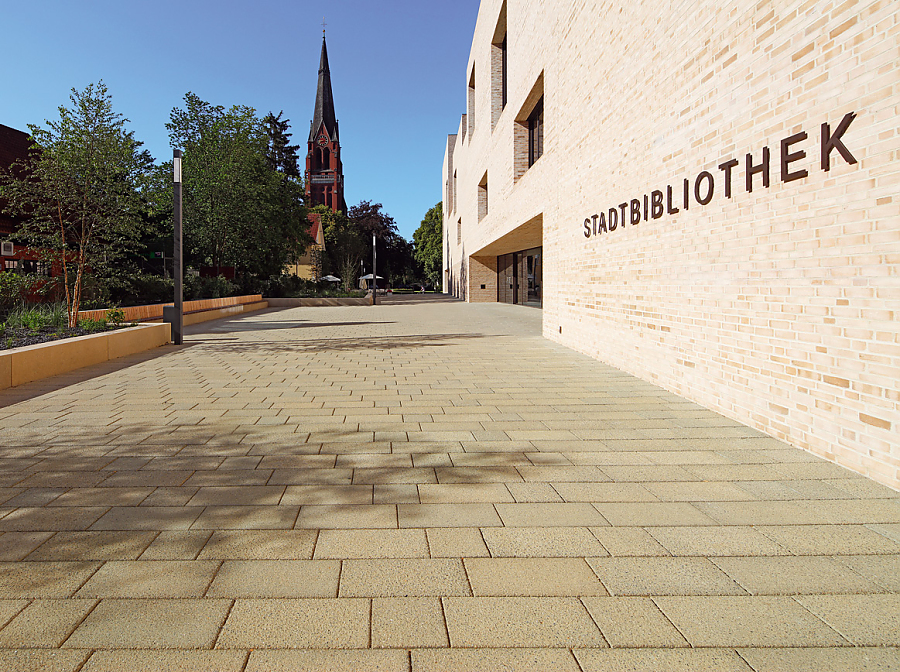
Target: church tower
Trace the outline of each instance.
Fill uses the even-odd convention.
[[[311,125],[306,162],[306,183],[307,205],[312,206],[323,204],[334,210],[346,211],[346,203],[344,199],[344,182],[340,152],[338,125],[335,115],[330,73],[324,33],[318,76],[318,83],[314,115]]]

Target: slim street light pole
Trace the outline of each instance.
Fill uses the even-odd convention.
[[[182,151],[177,149],[173,151],[173,193],[174,237],[173,264],[174,286],[174,306],[164,308],[164,321],[171,323],[172,327],[172,343],[179,345],[183,344],[183,312],[182,225]]]
[[[373,279],[373,305],[377,305],[377,280],[376,257],[376,239],[375,234],[373,231],[372,240],[373,266],[373,273],[372,271]]]

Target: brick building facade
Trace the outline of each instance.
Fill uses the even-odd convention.
[[[543,335],[895,488],[900,487],[900,140],[896,118],[900,105],[900,9],[896,2],[864,0],[839,2],[786,0],[748,5],[707,0],[613,3],[590,0],[482,0],[467,68],[458,81],[467,101],[458,131],[449,137],[443,165],[445,288],[467,301],[503,301],[543,306]]]

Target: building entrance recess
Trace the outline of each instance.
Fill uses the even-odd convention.
[[[497,301],[500,302],[542,308],[542,248],[539,247],[498,256],[497,261],[498,276],[497,280],[498,294]]]

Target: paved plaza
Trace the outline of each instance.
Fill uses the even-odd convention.
[[[82,671],[137,670],[434,672],[471,671],[796,671],[900,670],[900,602],[900,494],[540,337],[540,310],[415,296],[371,306],[272,310],[188,328],[184,347],[172,346],[0,393],[0,670]]]

